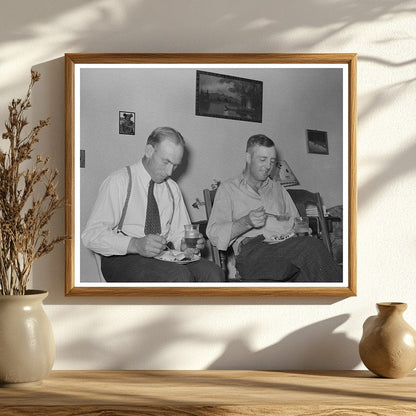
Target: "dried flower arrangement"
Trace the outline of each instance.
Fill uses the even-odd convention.
[[[33,262],[40,257],[52,251],[56,243],[63,241],[67,237],[61,236],[51,239],[49,231],[45,228],[58,207],[63,206],[63,199],[59,198],[56,192],[56,178],[59,172],[48,167],[49,157],[44,158],[38,155],[35,162],[28,168],[24,167],[32,157],[33,147],[39,141],[38,137],[39,131],[50,123],[50,119],[42,120],[24,136],[24,128],[29,124],[24,114],[25,110],[31,107],[30,98],[33,86],[40,78],[40,73],[31,70],[31,81],[25,98],[13,100],[9,106],[9,120],[5,123],[6,131],[0,140],[0,291],[0,295],[24,295],[27,287]]]

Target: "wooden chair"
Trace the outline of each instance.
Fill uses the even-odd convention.
[[[307,216],[306,207],[310,205],[315,206],[317,209],[319,225],[317,232],[318,237],[322,239],[332,257],[332,247],[330,239],[326,221],[324,215],[321,197],[319,193],[313,193],[303,189],[287,189],[287,190],[295,204],[301,216]]]
[[[211,250],[212,256],[214,261],[224,272],[228,279],[227,259],[227,255],[225,251],[221,251],[208,240]],[[203,192],[207,221],[209,220],[211,214],[214,201],[216,193],[216,189],[204,189]]]
[[[322,239],[331,256],[332,254],[332,247],[326,221],[324,216],[321,197],[319,193],[314,193],[301,189],[287,189],[301,216],[307,216],[306,207],[310,205],[317,207],[319,227],[317,231],[317,237]],[[228,261],[227,252],[221,251],[209,242],[214,262],[223,270],[226,276],[228,276],[228,270],[227,263]],[[204,189],[203,191],[207,220],[208,221],[210,217],[216,193],[216,190],[208,189]],[[238,273],[236,274],[236,279],[239,280]]]

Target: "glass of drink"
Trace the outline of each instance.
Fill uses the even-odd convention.
[[[294,231],[297,236],[305,236],[309,235],[309,218],[307,217],[295,217],[294,220]]]
[[[185,243],[187,248],[196,248],[197,242],[199,238],[199,224],[189,224],[184,226],[185,228]]]

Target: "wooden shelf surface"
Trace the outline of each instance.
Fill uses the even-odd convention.
[[[84,415],[110,416],[117,415],[145,415],[150,416],[191,415],[204,416],[219,415],[258,416],[265,415],[306,416],[315,415],[324,416],[401,415],[399,416],[416,415],[416,372],[402,379],[391,379],[379,378],[366,371],[250,371],[234,370],[220,371],[214,370],[200,371],[54,371],[38,386],[0,389],[0,415]]]

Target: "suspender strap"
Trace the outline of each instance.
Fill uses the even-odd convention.
[[[129,179],[125,203],[123,208],[120,220],[117,226],[117,233],[123,233],[122,229],[124,222],[127,210],[130,197],[131,193],[132,183],[132,179],[131,170],[130,166],[126,166],[127,171],[128,173]]]
[[[126,166],[127,171],[128,173],[129,179],[126,197],[121,216],[120,220],[117,226],[112,229],[117,228],[117,233],[121,233],[125,234],[122,230],[128,206],[129,200],[131,195],[132,183],[132,179],[131,170],[130,166]],[[175,201],[173,193],[171,188],[168,182],[166,182],[167,187],[170,194],[172,198],[173,208],[173,210],[172,219],[175,212]]]

